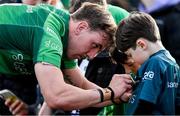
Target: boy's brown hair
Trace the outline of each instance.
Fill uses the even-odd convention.
[[[131,12],[129,16],[123,20],[121,22],[118,26],[118,28],[116,34],[116,43],[118,50],[122,51],[123,52],[127,51],[128,49],[132,47],[134,50],[136,47],[136,43],[137,39],[142,38],[149,40],[147,41],[156,42],[158,40],[160,40],[160,35],[159,30],[155,21],[149,14],[141,12],[137,12],[137,11],[135,12]]]

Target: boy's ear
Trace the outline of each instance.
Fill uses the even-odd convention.
[[[146,49],[147,47],[147,45],[145,39],[141,38],[139,38],[136,42],[137,47],[139,47],[143,49]]]
[[[75,32],[75,34],[79,34],[83,31],[88,29],[89,27],[88,23],[85,21],[80,21],[77,26]]]

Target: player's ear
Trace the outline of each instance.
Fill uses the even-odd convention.
[[[79,34],[83,31],[88,29],[89,27],[88,23],[85,21],[82,21],[78,22],[75,33],[78,34]]]
[[[139,38],[136,42],[137,47],[140,47],[142,49],[146,49],[147,47],[147,45],[145,39],[141,38]]]

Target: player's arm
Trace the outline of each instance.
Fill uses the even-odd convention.
[[[104,89],[95,84],[89,81],[82,75],[81,70],[77,67],[73,69],[67,69],[62,71],[67,75],[67,77],[70,82],[71,80],[70,84],[71,83],[74,85],[84,89]],[[125,86],[126,86],[126,85],[124,85],[123,86],[123,81],[128,79],[131,80],[128,76],[127,78],[128,75],[124,74],[120,75],[114,75],[111,83],[110,85],[113,89],[116,88],[121,90],[121,92],[125,91],[125,89],[127,89]],[[131,90],[129,87],[129,91],[128,89],[123,95],[122,93],[121,100],[126,101],[130,100],[129,99],[129,95],[130,97],[132,92]],[[105,102],[101,103],[99,103],[92,106],[96,107],[100,107],[105,106],[111,104],[112,104],[111,98],[110,100],[106,100]],[[116,82],[115,81],[122,83],[118,85],[118,84],[114,87],[113,88],[114,84],[111,84]],[[104,95],[105,97],[109,95]],[[127,84],[127,87],[129,85]],[[118,79],[123,79],[121,80]]]
[[[72,69],[67,69],[63,70],[64,75],[66,75],[66,77],[65,78],[70,81],[70,83],[74,85],[75,86],[85,89],[89,89],[102,88],[93,83],[87,80],[85,76],[84,78],[84,76],[79,68],[80,67],[76,67]]]
[[[89,90],[84,90],[66,83],[64,82],[63,75],[60,69],[52,65],[45,65],[41,63],[36,63],[35,66],[35,70],[36,76],[40,86],[42,94],[43,94],[45,100],[48,105],[49,106],[53,108],[57,108],[65,110],[70,110],[79,108],[79,109],[87,107],[92,106],[92,105],[100,102],[100,95],[97,90],[93,89]]]
[[[43,95],[47,104],[52,108],[56,108],[65,110],[80,109],[92,106],[99,103],[103,100],[102,99],[100,92],[96,89],[91,89],[85,90],[71,85],[64,82],[63,75],[60,69],[52,65],[45,65],[41,63],[36,63],[35,66],[35,70],[36,76],[38,81]],[[125,76],[126,75],[115,75],[114,79],[113,77],[113,82],[110,83],[110,85],[113,89],[115,92],[115,98],[117,98],[121,96],[127,89],[131,88],[131,86],[132,82],[130,78]],[[77,78],[72,80],[76,83],[78,82],[77,79],[78,79],[77,76],[74,77]],[[104,101],[109,100],[110,100],[110,95],[109,97]],[[103,93],[105,90],[102,89]],[[76,74],[75,72],[74,76]]]

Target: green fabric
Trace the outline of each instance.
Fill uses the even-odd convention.
[[[127,103],[122,103],[118,105],[114,105],[113,115],[124,115],[125,114],[126,104]]]
[[[68,37],[69,15],[62,10],[55,9],[55,8],[49,5],[40,5],[34,6],[18,4],[5,4],[0,6],[0,51],[0,73],[4,74],[17,75],[21,74],[30,75],[34,72],[33,68],[34,63],[39,62],[46,62],[51,64],[60,68],[62,63],[68,63],[62,68],[72,68],[76,66],[76,62],[72,60],[68,60],[66,56],[66,50],[63,46],[67,46]]]
[[[113,116],[114,106],[115,105],[111,105],[109,106],[104,107],[100,112],[99,112],[97,116],[101,116],[104,115],[105,116],[105,115],[109,116]]]
[[[108,7],[109,12],[111,13],[117,25],[118,25],[121,20],[125,18],[129,15],[129,12],[124,9],[120,8],[121,7],[114,6],[109,4]]]
[[[116,105],[112,105],[104,107],[98,114],[97,116],[107,115],[108,116],[119,115],[123,115],[125,111],[126,105],[125,103],[121,103],[123,104]]]
[[[70,0],[61,0],[62,3],[65,9],[69,9],[70,5]]]

